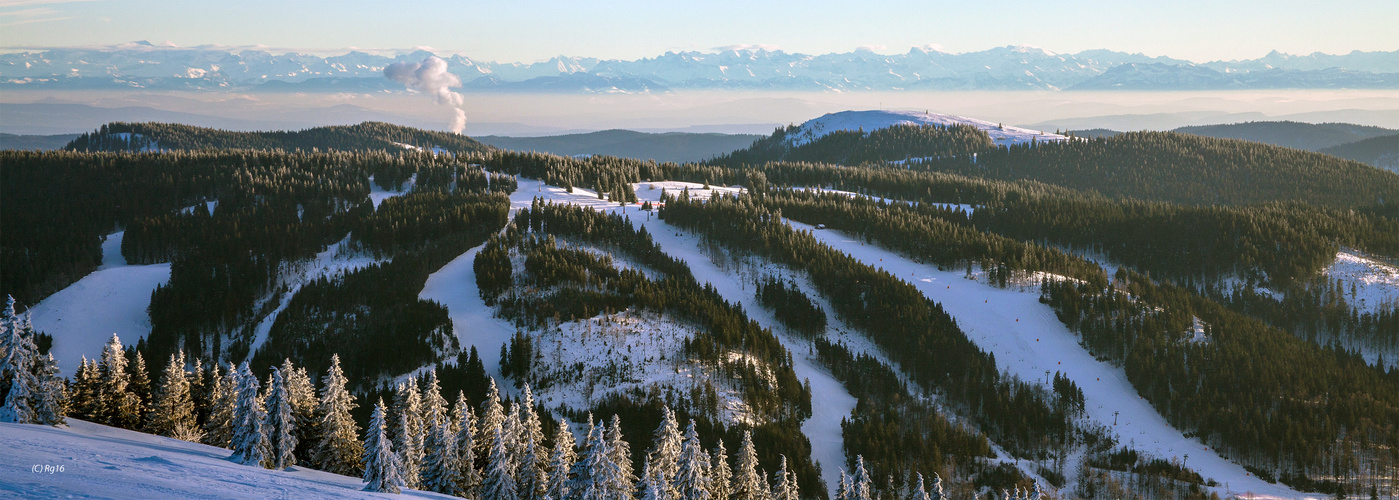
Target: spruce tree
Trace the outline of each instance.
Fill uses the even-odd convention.
[[[577,461],[577,456],[574,449],[575,441],[567,420],[560,418],[558,422],[558,430],[555,435],[553,448],[550,459],[549,468],[550,473],[547,494],[550,499],[565,499],[570,498],[570,490],[571,472],[574,468]]]
[[[939,474],[935,472],[931,490],[930,499],[933,500],[947,500],[943,492],[943,482]]]
[[[281,369],[288,392],[293,414],[296,442],[295,455],[298,463],[313,464],[314,450],[319,441],[319,417],[316,412],[320,402],[305,367],[295,367],[289,359],[285,359]]]
[[[569,498],[579,498],[586,492],[592,480],[590,465],[592,460],[593,444],[603,430],[598,428],[594,421],[593,416],[590,412],[588,416],[587,431],[584,440],[577,454],[578,458],[575,463],[567,487],[569,491]]]
[[[375,407],[370,420],[364,445],[363,464],[363,481],[368,483],[364,491],[388,493],[400,493],[404,483],[399,456],[393,450],[392,443],[387,437],[385,427],[385,406],[381,399]]]
[[[140,350],[134,350],[134,358],[129,366],[129,376],[128,391],[139,398],[137,409],[137,421],[142,424],[149,421],[152,400],[154,395],[153,386],[150,379],[149,369]]]
[[[295,434],[295,418],[293,411],[290,391],[287,385],[285,376],[280,368],[272,367],[272,378],[266,399],[266,415],[265,428],[268,436],[270,455],[268,459],[271,469],[284,469],[296,464],[295,452],[297,441]]]
[[[644,464],[643,473],[643,479],[639,487],[642,493],[641,500],[676,500],[670,493],[673,489],[666,479],[664,474],[660,471],[653,469],[652,465],[649,461]]]
[[[666,479],[666,484],[673,487],[679,471],[678,461],[682,450],[683,442],[674,413],[669,407],[662,407],[663,415],[662,421],[655,431],[653,446],[647,458],[647,462],[653,472],[660,475]],[[666,493],[670,496],[677,496],[678,492],[673,490]]]
[[[71,414],[81,419],[88,420],[96,420],[96,415],[100,414],[99,404],[100,376],[96,363],[82,356],[80,366],[75,375],[71,404]]]
[[[394,404],[393,436],[394,446],[399,453],[406,487],[415,489],[421,486],[421,463],[423,455],[423,446],[424,430],[421,409],[421,399],[416,380],[410,377],[407,383],[398,384]]]
[[[924,485],[925,480],[921,473],[917,473],[912,493],[910,496],[910,500],[931,500],[930,496],[927,492]]]
[[[480,420],[478,427],[478,438],[476,442],[476,456],[484,460],[491,455],[491,433],[497,427],[502,426],[505,416],[499,397],[499,392],[494,379],[490,378],[486,398],[482,402]]]
[[[40,390],[38,402],[35,407],[35,423],[53,426],[64,424],[68,406],[68,401],[65,382],[60,374],[60,370],[53,355],[49,353],[44,356],[38,376]]]
[[[638,482],[634,472],[629,444],[624,440],[621,432],[619,415],[614,414],[608,427],[608,447],[612,460],[616,463],[618,470],[617,484],[619,489],[625,493],[630,498],[634,489]]]
[[[447,420],[448,415],[447,402],[441,394],[441,389],[435,368],[428,371],[427,378],[427,385],[423,387],[421,397],[422,403],[421,414],[425,416],[436,414],[436,420],[425,419],[424,426],[428,429],[434,429]]]
[[[729,464],[727,452],[721,439],[715,450],[712,458],[713,462],[711,469],[709,490],[711,497],[717,500],[725,500],[730,498],[734,490],[732,480],[732,471]]]
[[[39,378],[34,375],[38,361],[38,351],[29,328],[15,316],[13,308],[14,301],[11,296],[3,313],[0,313],[0,379],[6,384],[4,405],[0,407],[0,421],[14,423],[36,423],[35,407],[43,392]]]
[[[588,471],[587,482],[580,485],[581,500],[618,500],[630,498],[634,483],[625,481],[619,464],[615,459],[616,455],[611,448],[605,425],[600,425],[591,442],[584,463]]]
[[[268,437],[264,427],[265,415],[259,393],[259,383],[245,361],[238,370],[237,380],[236,401],[232,424],[232,446],[233,450],[232,461],[246,465],[261,465],[267,461],[268,449]]]
[[[100,368],[101,374],[101,381],[99,394],[100,414],[97,419],[100,423],[123,428],[133,428],[139,421],[139,417],[142,412],[140,397],[128,391],[128,386],[130,379],[127,370],[127,361],[118,335],[114,334],[103,350]]]
[[[221,447],[231,447],[232,433],[238,390],[238,374],[235,368],[230,364],[227,371],[220,378],[217,365],[214,369],[210,384],[210,406],[207,419],[204,426],[204,435],[203,442],[210,445]]]
[[[159,384],[152,397],[152,410],[148,419],[147,431],[155,434],[193,442],[197,442],[201,436],[196,424],[194,404],[190,392],[187,375],[184,369],[184,356],[182,352],[178,356],[172,355],[163,372]]]
[[[773,481],[771,498],[774,500],[799,500],[799,494],[795,474],[788,470],[786,457],[782,454],[780,462],[780,467],[778,472],[774,474]]]
[[[456,448],[459,455],[460,479],[461,483],[459,487],[460,495],[469,498],[477,498],[479,494],[481,476],[476,464],[475,444],[477,435],[476,418],[463,392],[459,391],[454,407],[454,419],[456,423]]]
[[[529,384],[524,385],[521,406],[521,423],[519,440],[531,440],[536,444],[533,460],[542,466],[549,462],[549,453],[544,448],[545,438],[542,428],[542,423],[535,408],[535,404]]]
[[[319,435],[315,450],[315,463],[321,470],[344,475],[355,475],[362,471],[362,460],[365,453],[365,445],[360,442],[358,426],[350,413],[357,406],[347,388],[347,380],[342,371],[337,353],[332,356],[330,365],[325,376],[318,409],[320,419],[318,427]]]
[[[862,455],[857,455],[856,467],[851,482],[851,488],[848,496],[849,500],[872,500],[872,481],[865,467]]]
[[[757,471],[758,463],[755,448],[753,444],[750,431],[745,431],[740,449],[737,451],[731,498],[738,500],[761,500],[765,499],[766,483]]]
[[[710,496],[709,488],[708,459],[699,440],[694,420],[690,420],[685,435],[680,454],[677,460],[678,466],[673,486],[677,493],[677,497],[684,500],[708,500]]]
[[[835,500],[849,500],[851,491],[849,478],[843,469],[840,472],[839,482],[835,496]]]
[[[520,462],[516,465],[517,493],[522,500],[546,500],[549,483],[549,475],[546,469],[548,463],[542,451],[542,441],[538,442],[526,432],[522,432],[524,443],[523,449],[520,455]]]
[[[511,470],[511,459],[506,448],[506,438],[500,424],[489,429],[491,437],[491,451],[487,463],[488,463],[482,486],[482,500],[515,500],[519,498],[514,476]]]
[[[429,430],[425,444],[425,455],[422,469],[423,487],[428,490],[460,497],[462,484],[460,459],[456,446],[456,437],[451,431],[451,422],[441,414],[443,408],[430,408],[426,422],[440,422]]]

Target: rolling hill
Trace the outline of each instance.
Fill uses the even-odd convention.
[[[743,134],[695,133],[672,132],[666,133],[648,133],[625,130],[606,130],[597,132],[538,137],[481,136],[474,138],[485,144],[507,150],[522,151],[536,151],[566,156],[589,155],[601,155],[675,162],[691,162],[704,160],[745,147],[762,136]]]

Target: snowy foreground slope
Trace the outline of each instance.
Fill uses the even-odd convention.
[[[296,467],[279,471],[241,465],[226,460],[231,453],[226,449],[110,427],[70,418],[68,427],[50,427],[37,425],[0,423],[0,497],[34,499],[64,498],[163,499],[207,498],[211,499],[314,498],[401,498],[394,495],[363,492],[361,479]],[[402,496],[428,498],[453,498],[434,493],[406,490]]]
[[[792,146],[804,145],[833,132],[862,130],[866,132],[903,124],[948,126],[955,125],[970,125],[986,132],[997,145],[1011,145],[1024,143],[1068,140],[1066,136],[1034,130],[998,124],[983,120],[952,115],[913,111],[892,111],[871,110],[867,111],[846,111],[827,114],[803,123],[796,132],[788,134],[787,139]]]
[[[54,337],[53,352],[64,375],[73,375],[84,354],[91,359],[100,354],[103,346],[115,332],[125,343],[132,344],[149,333],[151,326],[147,311],[154,288],[169,281],[171,270],[170,264],[128,265],[120,252],[124,232],[108,235],[102,246],[103,263],[98,269],[71,285],[43,300],[33,307],[32,321],[35,328]]]

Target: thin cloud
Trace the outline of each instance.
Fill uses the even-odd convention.
[[[7,8],[32,5],[49,5],[98,1],[101,0],[0,0],[0,8]]]
[[[736,44],[726,46],[714,47],[713,50],[722,52],[727,51],[740,50],[752,50],[775,51],[781,50],[780,46],[772,44]]]

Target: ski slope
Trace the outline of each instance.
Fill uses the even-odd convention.
[[[913,111],[898,111],[869,110],[865,111],[845,111],[827,114],[803,123],[797,130],[786,135],[789,146],[799,146],[807,144],[833,132],[862,130],[867,133],[872,131],[897,125],[935,125],[939,126],[970,125],[987,133],[995,144],[1005,146],[1035,142],[1069,140],[1067,136],[1000,124],[978,119],[952,115]]]
[[[808,225],[792,221],[793,228],[811,231],[820,241],[871,266],[883,269],[912,284],[954,318],[971,341],[995,356],[999,368],[1025,381],[1049,386],[1046,373],[1063,372],[1083,390],[1087,417],[1105,426],[1116,435],[1120,443],[1159,457],[1185,459],[1185,465],[1218,482],[1219,494],[1253,494],[1252,498],[1311,498],[1282,485],[1270,484],[1252,476],[1240,466],[1221,457],[1196,439],[1187,438],[1178,430],[1170,426],[1160,414],[1136,392],[1121,369],[1097,360],[1078,344],[1077,336],[1060,323],[1049,307],[1038,302],[1038,293],[1003,289],[964,278],[965,271],[939,271],[936,266],[919,264],[898,254],[831,230],[816,230]]]
[[[124,232],[117,232],[107,236],[102,245],[103,265],[75,283],[44,299],[31,309],[34,329],[53,335],[52,351],[64,376],[74,375],[82,357],[97,358],[114,332],[120,337],[124,345],[134,344],[151,331],[148,309],[152,293],[156,287],[169,281],[171,270],[169,263],[146,265],[128,265],[120,252]]]
[[[89,499],[186,499],[387,498],[455,498],[434,493],[406,490],[400,495],[364,492],[362,479],[298,467],[278,471],[242,465],[226,460],[232,453],[226,449],[110,427],[69,418],[67,428],[0,422],[0,497],[32,499],[84,498]]]

